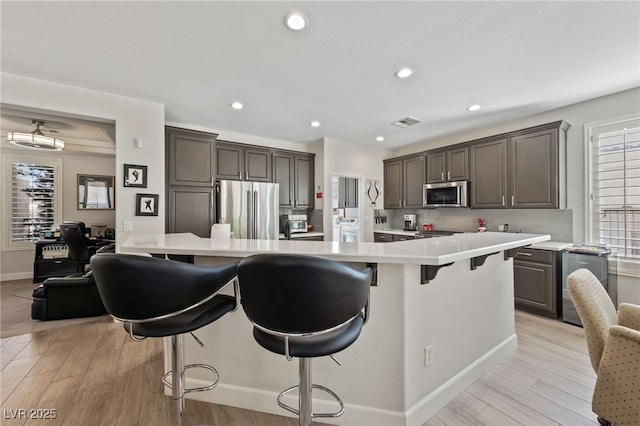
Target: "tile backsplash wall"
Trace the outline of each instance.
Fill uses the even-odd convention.
[[[513,210],[453,208],[440,208],[442,209],[388,210],[382,210],[376,211],[388,218],[386,224],[374,224],[374,229],[402,229],[404,225],[403,220],[403,213],[413,213],[417,215],[417,224],[420,228],[422,223],[431,223],[434,230],[447,230],[467,232],[478,232],[478,218],[486,219],[487,231],[498,231],[498,225],[509,224],[509,232],[538,233],[550,234],[552,241],[573,242],[572,210],[534,209]]]

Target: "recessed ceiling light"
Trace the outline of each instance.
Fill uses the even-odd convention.
[[[409,67],[403,67],[396,71],[394,75],[398,78],[406,78],[411,76],[415,71],[413,68]]]
[[[244,105],[240,102],[237,101],[230,104],[230,106],[234,109],[239,110],[243,109]]]
[[[303,14],[297,13],[292,13],[286,16],[285,17],[284,22],[286,27],[294,31],[300,31],[306,27],[306,19]]]
[[[320,126],[320,122],[318,121],[313,121],[308,124],[313,127],[318,127]]]
[[[480,109],[481,107],[481,106],[477,104],[473,104],[475,105],[472,105],[468,107],[467,108],[468,111],[475,111]]]
[[[384,137],[382,136],[378,136],[377,138],[376,136],[376,141],[380,142],[384,141]]]

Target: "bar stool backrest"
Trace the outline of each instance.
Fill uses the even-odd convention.
[[[358,271],[335,261],[316,257],[299,255],[260,254],[243,259],[238,266],[238,275],[242,305],[250,321],[269,330],[285,333],[311,333],[330,329],[346,322],[360,313],[368,302],[372,274],[370,268]]]
[[[133,255],[110,253],[98,253],[91,258],[91,265],[98,289],[106,309],[113,317],[134,322],[156,318],[177,313],[199,303],[215,293],[236,276],[237,263],[213,267],[200,266],[163,259]]]

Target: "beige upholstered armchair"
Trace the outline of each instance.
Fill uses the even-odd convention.
[[[597,376],[591,409],[598,415],[598,420],[603,424],[605,420],[616,425],[640,425],[640,306],[622,303],[617,314],[614,305],[599,280],[587,269],[580,269],[567,276],[567,286],[571,297],[580,317],[585,331],[591,363]]]

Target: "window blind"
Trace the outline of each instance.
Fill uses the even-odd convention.
[[[36,164],[13,161],[11,165],[12,184],[11,189],[11,240],[15,242],[20,241],[32,241],[38,239],[40,232],[46,229],[51,229],[55,222],[56,196],[55,192],[57,175],[55,166],[48,164]]]
[[[600,244],[607,244],[619,258],[640,259],[640,126],[637,119],[594,129],[594,148],[592,169],[594,194],[594,213],[598,214],[597,220],[594,220],[595,230]]]

